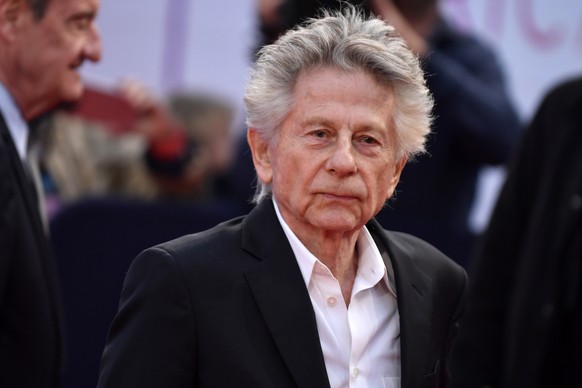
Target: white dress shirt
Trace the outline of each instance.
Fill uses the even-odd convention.
[[[345,304],[339,283],[328,268],[307,249],[290,228],[281,215],[275,200],[273,200],[278,218],[290,243],[298,263],[310,296],[314,310],[325,363],[329,380],[332,388],[340,387],[393,388],[400,387],[401,372],[400,361],[400,329],[396,295],[391,266],[387,268],[377,247],[367,228],[363,227],[357,241],[358,267],[349,306]]]

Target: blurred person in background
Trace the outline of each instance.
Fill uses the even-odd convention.
[[[368,4],[375,14],[395,26],[405,39],[411,49],[420,57],[427,79],[427,84],[435,100],[433,132],[427,143],[428,153],[408,165],[404,171],[394,199],[378,216],[379,222],[386,228],[404,231],[420,236],[433,244],[464,267],[469,268],[478,231],[471,230],[469,222],[472,209],[475,204],[479,175],[483,167],[504,165],[513,151],[520,135],[520,125],[516,111],[509,97],[504,75],[496,54],[485,44],[476,37],[456,30],[441,13],[438,0],[369,0]]]
[[[161,197],[172,198],[181,198],[187,200],[210,200],[223,195],[221,184],[222,176],[232,164],[234,152],[234,133],[233,129],[234,109],[226,101],[201,93],[184,92],[170,95],[167,107],[169,113],[185,130],[187,136],[193,144],[193,154],[190,161],[186,161],[183,173],[178,172],[175,177],[183,176],[184,182],[174,179],[172,175],[168,177],[163,170],[157,171],[155,166],[158,159],[151,145],[146,156],[150,172],[157,181]]]
[[[513,388],[582,387],[582,112],[582,77],[563,81],[548,92],[525,131],[519,147],[510,164],[508,174],[482,241],[479,243],[471,276],[468,311],[462,322],[458,340],[453,353],[453,387],[458,388]]]
[[[209,200],[221,194],[220,182],[221,176],[230,166],[233,153],[233,109],[229,104],[208,94],[186,91],[172,94],[164,101],[158,98],[138,80],[126,80],[121,83],[117,91],[107,94],[105,100],[94,102],[90,109],[99,113],[86,115],[84,109],[58,112],[43,123],[52,129],[44,132],[44,151],[42,158],[49,188],[58,201],[57,208],[87,196],[111,195],[146,200],[162,199],[167,200],[200,201]],[[118,118],[109,118],[106,111],[117,101],[131,111],[132,119],[126,122]],[[118,128],[104,118],[118,120],[122,128]]]
[[[63,358],[62,316],[57,277],[51,248],[43,220],[41,207],[43,194],[36,179],[38,170],[32,157],[36,152],[34,138],[38,135],[32,122],[64,102],[73,101],[81,97],[83,86],[78,70],[85,60],[98,61],[101,55],[101,43],[95,20],[100,0],[0,0],[0,386],[29,388],[58,387]]]

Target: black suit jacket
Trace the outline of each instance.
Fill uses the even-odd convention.
[[[487,229],[477,250],[471,273],[470,302],[453,356],[454,386],[460,388],[490,387],[503,388],[582,387],[582,352],[582,237],[582,75],[557,84],[546,93],[524,133],[518,150],[508,168],[508,174],[498,198]]]
[[[0,111],[0,387],[17,387],[28,388],[57,387],[62,357],[61,312],[57,284],[57,277],[51,248],[43,227],[33,189],[26,177],[21,160]]]
[[[102,359],[99,387],[325,387],[329,385],[312,305],[298,265],[270,201],[264,201],[246,217],[238,218],[201,233],[190,235],[146,250],[135,259],[127,275],[121,297],[119,312],[113,322]],[[401,326],[402,388],[443,387],[445,379],[445,363],[462,309],[466,284],[466,273],[429,244],[408,235],[385,231],[373,220],[368,226],[373,236],[385,247],[394,267]]]

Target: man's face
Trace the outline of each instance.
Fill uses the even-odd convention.
[[[329,68],[323,68],[299,75],[294,91],[294,107],[284,121],[275,144],[265,151],[265,163],[258,163],[257,171],[263,182],[272,183],[273,193],[285,220],[293,230],[324,230],[332,232],[346,232],[359,229],[379,211],[394,191],[406,159],[395,160],[393,119],[393,94],[391,88],[379,84],[369,75],[360,71],[348,73]]]
[[[16,67],[13,76],[21,82],[20,93],[24,104],[29,104],[32,100],[37,106],[40,100],[46,109],[65,101],[74,101],[82,96],[83,86],[78,70],[84,60],[99,61],[101,54],[101,44],[99,34],[94,20],[99,7],[99,0],[51,0],[42,19],[37,21],[28,7],[22,5],[19,23],[15,28],[14,42]]]

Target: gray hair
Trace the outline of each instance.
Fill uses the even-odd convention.
[[[247,126],[254,128],[265,141],[273,143],[276,139],[281,124],[293,108],[293,89],[298,76],[303,72],[330,65],[342,71],[362,70],[373,76],[378,82],[392,88],[395,97],[394,118],[396,143],[395,148],[397,158],[412,157],[425,151],[425,142],[430,129],[433,101],[427,87],[419,61],[393,27],[374,17],[366,17],[361,9],[347,4],[339,11],[323,11],[322,18],[310,19],[303,25],[288,31],[273,44],[265,46],[260,50],[246,90],[244,100],[247,112]],[[271,186],[259,180],[254,202],[259,202],[271,193]]]

